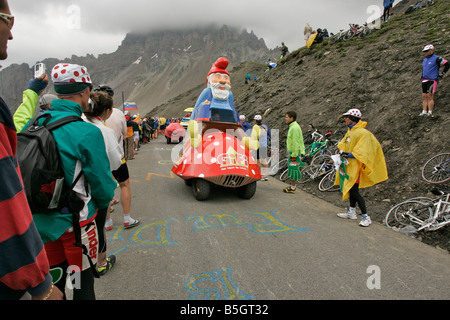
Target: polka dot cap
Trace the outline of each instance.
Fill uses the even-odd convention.
[[[52,71],[51,75],[54,83],[92,83],[89,73],[87,71],[86,67],[74,64],[62,63],[58,63],[60,64],[55,65]]]
[[[354,116],[358,118],[361,118],[362,115],[359,109],[352,109],[348,110],[345,114],[344,112],[343,116],[349,115]]]

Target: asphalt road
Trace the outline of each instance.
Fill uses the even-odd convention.
[[[167,145],[163,136],[143,146],[135,159],[128,162],[131,178],[132,200],[132,216],[142,221],[141,225],[132,229],[123,229],[122,207],[118,203],[113,214],[115,228],[108,232],[108,253],[117,255],[117,263],[109,273],[96,280],[96,294],[98,300],[239,300],[374,300],[382,299],[445,300],[450,298],[450,255],[374,222],[368,229],[358,226],[359,220],[342,220],[335,215],[346,206],[336,207],[299,190],[295,195],[281,192],[285,184],[273,178],[258,184],[255,196],[249,200],[239,199],[231,189],[215,189],[207,201],[201,202],[195,200],[191,189],[178,177],[171,174],[171,149],[176,145]],[[117,188],[116,197],[121,193]]]

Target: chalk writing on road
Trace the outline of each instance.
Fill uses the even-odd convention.
[[[253,299],[253,297],[242,293],[231,278],[231,268],[227,268],[210,272],[206,272],[195,275],[187,280],[185,284],[185,287],[188,292],[193,294],[188,298],[191,300],[248,300]]]
[[[292,232],[309,231],[309,229],[293,227],[285,223],[276,216],[277,211],[248,212],[245,216],[249,221],[246,222],[235,215],[226,213],[189,216],[185,217],[185,222],[190,222],[192,227],[196,232],[216,228],[241,228],[262,236],[270,234]],[[254,297],[244,294],[231,279],[231,267],[210,272],[206,272],[195,275],[191,277],[186,281],[185,286],[186,290],[191,294],[190,299],[195,300],[250,300]],[[178,243],[172,240],[170,233],[170,224],[178,219],[170,218],[151,222],[138,227],[131,232],[128,239],[131,245],[151,247],[157,247],[171,245],[177,245]],[[130,230],[124,229],[123,225],[115,225],[109,241],[111,242],[118,241],[122,242],[126,241],[123,234]],[[125,245],[113,252],[114,255],[129,249],[129,245]]]
[[[215,228],[246,227],[251,231],[258,234],[268,234],[292,232],[309,231],[309,229],[299,228],[290,226],[281,221],[276,215],[276,211],[265,211],[261,212],[250,212],[246,214],[263,218],[263,222],[253,223],[242,222],[239,218],[231,214],[214,214],[191,216],[185,217],[186,221],[193,221],[193,227],[195,231],[201,231],[206,229]],[[131,244],[142,246],[148,246],[152,247],[170,245],[175,245],[178,243],[171,240],[169,229],[170,223],[178,219],[172,218],[171,219],[157,220],[135,229],[129,237]],[[122,236],[124,229],[123,225],[115,225],[109,242],[126,240]]]

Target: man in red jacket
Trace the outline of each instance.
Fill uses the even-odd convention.
[[[0,301],[5,299],[12,300],[22,298],[27,292],[36,300],[62,300],[62,293],[52,282],[52,278],[49,272],[49,265],[42,241],[34,223],[32,215],[24,192],[20,169],[16,160],[17,140],[16,130],[14,125],[12,116],[5,102],[0,97]],[[7,56],[7,42],[13,38],[11,32],[14,22],[14,18],[11,14],[7,0],[0,0],[0,60],[5,60]]]

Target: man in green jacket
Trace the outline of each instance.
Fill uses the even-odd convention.
[[[305,155],[305,149],[303,139],[302,130],[300,126],[296,120],[297,116],[296,112],[292,111],[287,111],[285,118],[286,124],[288,124],[289,128],[286,141],[287,147],[287,151],[289,152],[288,167],[288,176],[291,180],[291,186],[284,189],[283,191],[286,193],[296,193],[296,185],[297,181],[301,179],[301,175],[300,168],[306,166],[300,159],[300,155]]]
[[[65,272],[70,265],[71,271],[77,271],[79,277],[71,275],[72,279],[80,279],[79,287],[74,289],[74,299],[95,299],[94,286],[94,277],[89,260],[94,264],[97,258],[98,242],[95,216],[106,211],[114,195],[116,183],[112,178],[109,162],[105,149],[103,136],[99,128],[90,123],[76,120],[54,130],[53,135],[58,147],[67,184],[71,185],[82,171],[83,173],[73,189],[78,197],[85,204],[80,213],[80,221],[82,242],[87,248],[88,254],[83,254],[81,248],[74,245],[75,239],[72,224],[72,213],[69,208],[64,208],[58,212],[48,213],[33,212],[33,217],[38,230],[44,243],[51,268],[60,268]],[[81,118],[82,113],[90,108],[89,100],[92,84],[90,77],[85,67],[66,63],[59,63],[52,70],[51,77],[54,83],[54,87],[59,99],[53,101],[50,110],[46,112],[52,116],[50,123],[59,119],[69,116],[76,116]],[[64,292],[65,282],[64,273],[61,281],[55,284]]]

